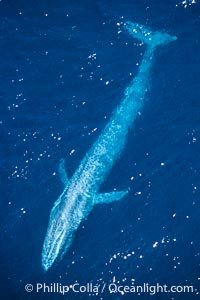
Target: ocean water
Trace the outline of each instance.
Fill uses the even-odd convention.
[[[128,299],[200,299],[200,265],[200,205],[199,201],[200,163],[200,91],[199,87],[200,69],[200,1],[113,0],[21,1],[1,0],[0,4],[1,26],[1,41],[0,54],[1,75],[0,135],[1,139],[0,156],[0,198],[1,245],[0,250],[1,271],[0,275],[1,289],[0,300],[48,299]],[[83,221],[67,254],[46,273],[42,270],[41,253],[51,208],[64,188],[58,174],[58,166],[61,158],[65,158],[67,171],[70,178],[82,159],[99,135],[123,97],[124,90],[135,76],[142,59],[140,47],[136,47],[133,40],[124,30],[123,23],[128,20],[144,25],[154,30],[162,30],[178,37],[177,41],[157,50],[149,79],[150,91],[146,96],[144,108],[129,133],[124,150],[100,190],[107,192],[129,188],[130,192],[123,200],[95,207],[87,219]],[[159,285],[178,286],[193,285],[194,293],[156,293],[151,296],[149,292],[133,293],[110,293],[107,286],[114,281],[116,285]],[[104,292],[97,295],[93,292],[64,293],[36,290],[37,283],[68,285],[76,282],[83,286],[88,283],[106,285]],[[33,292],[26,292],[26,284],[33,284]]]

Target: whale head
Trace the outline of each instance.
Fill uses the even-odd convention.
[[[54,206],[51,211],[48,228],[44,242],[42,252],[42,266],[45,272],[56,262],[59,262],[63,256],[69,248],[73,240],[74,232],[76,229],[76,223],[74,220],[73,207],[66,209],[63,203],[63,196],[62,194],[56,202],[55,202]],[[68,195],[65,194],[65,197],[68,198]]]
[[[50,220],[43,246],[42,255],[42,266],[45,271],[47,271],[55,262],[60,260],[63,256],[69,247],[71,243],[72,239],[72,233],[69,229],[69,224],[66,220],[63,215],[59,214],[56,218]]]
[[[87,216],[87,214],[84,205],[86,201],[86,197],[78,192],[73,191],[65,189],[53,206],[50,215],[49,223],[46,235],[43,246],[42,255],[42,268],[46,271],[56,262],[60,261],[69,248],[71,244],[74,237],[75,232],[83,218]]]

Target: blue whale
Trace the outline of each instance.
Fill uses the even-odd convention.
[[[59,167],[62,180],[64,184],[64,190],[55,203],[51,211],[48,227],[42,250],[42,266],[46,272],[56,261],[60,261],[69,248],[74,238],[76,232],[82,221],[88,216],[95,204],[108,203],[122,199],[128,192],[128,190],[122,191],[114,191],[107,193],[99,193],[100,187],[105,180],[115,162],[125,146],[128,130],[133,127],[134,122],[143,106],[145,95],[147,90],[154,53],[158,46],[164,45],[176,40],[176,36],[171,36],[164,32],[153,32],[141,25],[127,21],[124,26],[133,38],[140,40],[141,44],[145,44],[146,48],[142,61],[139,67],[137,76],[130,82],[129,86],[125,89],[124,96],[120,104],[114,111],[111,118],[100,135],[86,154],[71,179],[69,179],[64,168],[64,160],[62,160]]]

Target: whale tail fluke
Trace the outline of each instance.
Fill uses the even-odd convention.
[[[147,45],[152,48],[156,48],[156,47],[161,45],[165,45],[171,42],[176,40],[177,38],[176,36],[172,36],[164,32],[158,32],[160,31],[153,32],[144,26],[137,23],[133,23],[129,21],[130,22],[126,22],[125,26],[129,33],[135,38],[139,40]]]

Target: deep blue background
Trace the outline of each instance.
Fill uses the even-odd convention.
[[[1,273],[1,300],[42,299],[89,299],[89,294],[63,296],[56,294],[27,294],[24,290],[25,284],[40,282],[60,282],[67,284],[77,281],[81,283],[102,281],[110,283],[115,275],[117,280],[129,284],[132,277],[138,285],[146,282],[173,285],[193,284],[199,290],[200,246],[199,242],[200,208],[199,197],[200,167],[200,149],[199,145],[200,131],[200,91],[199,87],[200,69],[200,7],[198,3],[186,7],[175,1],[114,0],[78,1],[4,1],[0,2],[1,25],[0,30],[0,80],[1,84],[0,103],[0,167],[0,194],[1,246],[0,251]],[[139,50],[124,30],[119,34],[117,23],[127,20],[144,24],[155,30],[165,30],[179,38],[176,42],[157,51],[150,81],[151,87],[142,114],[127,138],[127,145],[101,190],[106,191],[130,187],[132,192],[123,200],[113,204],[96,207],[80,228],[70,250],[59,264],[44,275],[41,265],[41,252],[50,210],[63,188],[57,173],[60,158],[65,157],[67,170],[71,176],[90,147],[102,130],[115,107],[120,103],[125,88],[137,73],[136,63],[142,62]],[[190,294],[130,295],[123,296],[104,293],[102,299],[199,299],[200,295]],[[135,254],[124,260],[124,256],[134,250]],[[109,263],[111,257],[118,253],[118,257]],[[158,241],[158,247],[152,247]]]

